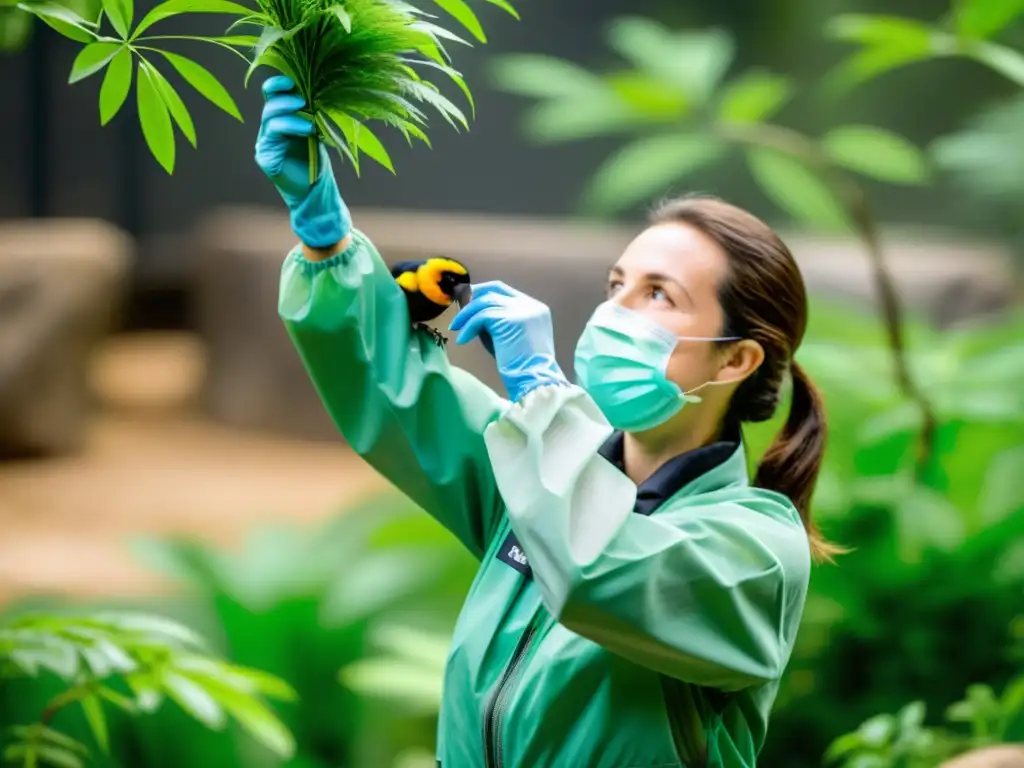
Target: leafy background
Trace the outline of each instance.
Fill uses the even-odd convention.
[[[678,12],[618,17],[591,45],[607,44],[590,62],[530,50],[495,56],[468,80],[475,96],[485,88],[515,95],[524,136],[539,148],[599,144],[601,159],[579,188],[577,212],[596,217],[628,216],[669,188],[707,187],[716,174],[743,179],[744,196],[775,220],[855,239],[871,266],[877,292],[877,312],[816,299],[800,360],[826,392],[833,437],[815,508],[830,536],[855,548],[837,567],[818,569],[763,759],[764,765],[924,768],[986,744],[1024,740],[1024,495],[1021,491],[1024,348],[1024,317],[1018,307],[964,327],[936,329],[904,308],[892,287],[879,234],[896,194],[911,212],[941,189],[954,189],[963,227],[976,226],[1019,252],[1021,86],[1024,81],[1020,23],[1024,4],[1007,0],[932,3],[912,17],[870,15],[871,8],[815,15],[798,3],[776,5],[764,19],[791,17],[811,49],[828,51],[815,78],[750,61],[732,28],[681,24]],[[62,707],[52,718],[53,743],[85,744],[99,764],[114,766],[429,766],[447,638],[475,565],[447,533],[395,494],[340,511],[325,527],[255,531],[246,548],[231,553],[188,539],[139,541],[137,557],[181,585],[176,598],[143,605],[96,605],[169,616],[210,638],[212,658],[266,672],[296,691],[273,709],[294,738],[294,754],[281,747],[282,731],[215,717],[187,696],[144,717],[108,699],[106,737],[99,737],[90,706]],[[325,23],[342,43],[359,16],[317,4],[287,24],[270,5],[230,32],[226,26],[254,11],[223,0],[173,0],[136,18],[124,1],[99,7],[33,3],[3,10],[19,30],[32,15],[85,45],[70,69],[73,83],[97,75],[100,123],[122,109],[134,82],[138,125],[154,158],[169,172],[176,164],[175,130],[191,144],[201,132],[165,71],[234,118],[247,64],[240,61],[236,79],[218,78],[198,60],[162,48],[178,40],[144,39],[153,15],[204,12],[226,19],[222,35],[197,42],[253,60]],[[917,84],[960,73],[985,80],[997,98],[935,131],[927,143],[851,111],[871,93],[913,68]],[[83,683],[75,677],[20,664],[0,690],[0,722],[32,726],[55,698]],[[382,117],[356,111],[345,118],[374,124],[333,138],[346,163],[363,153],[391,172],[403,166],[391,160],[414,113],[403,105]],[[453,0],[444,0],[439,15],[477,43],[487,37],[477,15]],[[446,34],[435,31],[401,44],[427,62]],[[778,419],[748,433],[753,462],[779,424]],[[9,758],[24,763],[19,745],[38,731],[15,730],[9,736]],[[48,628],[59,635],[59,607],[46,603]],[[461,76],[442,71],[461,99]],[[6,625],[17,631],[24,606],[18,606]],[[397,131],[375,131],[394,117]]]

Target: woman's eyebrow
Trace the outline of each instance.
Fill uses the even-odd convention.
[[[663,283],[671,283],[678,287],[685,295],[688,301],[692,304],[693,299],[687,288],[679,280],[664,273],[653,272],[645,274],[644,277],[648,282]]]

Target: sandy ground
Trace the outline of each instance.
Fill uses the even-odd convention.
[[[230,545],[256,523],[286,519],[311,522],[325,517],[345,502],[386,487],[384,481],[342,445],[300,441],[228,429],[204,420],[193,405],[202,374],[202,351],[195,339],[183,335],[154,334],[113,339],[96,361],[93,379],[100,402],[86,448],[77,455],[40,461],[0,463],[0,600],[33,593],[89,596],[150,594],[163,585],[135,562],[124,542],[134,536],[165,532],[184,533]]]

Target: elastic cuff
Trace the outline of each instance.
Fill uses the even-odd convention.
[[[364,237],[358,230],[353,229],[351,232],[352,238],[349,245],[345,249],[325,260],[313,261],[306,259],[303,253],[302,244],[296,246],[291,253],[291,257],[296,262],[304,276],[309,278],[314,277],[320,273],[331,268],[347,264],[351,258],[353,251],[363,243]]]

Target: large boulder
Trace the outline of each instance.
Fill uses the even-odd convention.
[[[276,314],[278,280],[283,256],[296,243],[283,212],[250,208],[216,210],[198,229],[196,288],[199,327],[210,351],[205,399],[210,415],[233,425],[280,430],[307,437],[337,437]],[[440,254],[459,259],[471,268],[474,282],[501,278],[552,306],[558,356],[565,370],[571,371],[574,345],[595,304],[602,299],[607,270],[636,233],[633,227],[445,213],[371,210],[354,210],[352,219],[371,237],[388,263]],[[887,243],[887,259],[907,303],[942,324],[1003,306],[1013,295],[1013,273],[1002,253],[976,244],[958,245],[944,240],[893,236]],[[840,297],[864,303],[873,302],[874,292],[864,254],[855,243],[795,235],[787,238],[804,270],[810,289],[820,295]],[[492,361],[477,343],[464,348],[451,344],[448,349],[452,361],[501,391]],[[450,313],[438,320],[439,327],[446,326]]]
[[[87,383],[88,363],[100,340],[109,332],[124,294],[127,272],[134,254],[134,245],[128,234],[99,220],[57,219],[0,222],[0,457],[60,454],[77,448],[84,438],[91,401]]]

